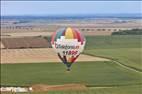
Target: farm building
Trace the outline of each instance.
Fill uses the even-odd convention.
[[[1,41],[1,48],[9,49],[13,49],[26,48],[47,48],[51,47],[49,41],[48,41],[45,39],[41,37],[17,37],[15,38],[2,38]]]

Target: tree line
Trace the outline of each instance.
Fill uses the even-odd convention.
[[[142,29],[133,29],[131,30],[121,30],[117,32],[112,32],[112,35],[142,35]]]

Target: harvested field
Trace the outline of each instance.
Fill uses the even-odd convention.
[[[32,63],[47,62],[61,62],[61,61],[53,50],[52,48],[37,48],[35,49],[2,49],[1,52],[1,63],[12,63],[10,64],[15,63]],[[77,60],[78,61],[108,61],[108,59],[96,57],[91,56],[87,55],[81,54]]]

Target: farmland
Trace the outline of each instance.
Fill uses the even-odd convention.
[[[103,94],[103,92],[110,93],[116,92],[116,94],[118,94],[121,92],[125,94],[140,94],[140,84],[142,84],[141,81],[140,82],[142,75],[141,77],[140,73],[136,73],[132,71],[125,69],[120,66],[119,66],[113,62],[107,61],[103,62],[87,62],[85,63],[79,62],[72,66],[72,70],[69,74],[65,71],[65,67],[61,64],[55,63],[43,63],[33,64],[35,63],[29,64],[9,64],[11,65],[6,64],[2,64],[1,68],[2,66],[1,72],[6,74],[2,74],[1,76],[2,80],[1,78],[2,85],[6,85],[19,86],[17,85],[24,86],[30,86],[33,84],[62,84],[75,83],[84,84],[90,87],[114,87],[112,88],[97,88],[92,88],[82,94],[93,94],[95,94],[92,92],[98,92],[98,94]],[[51,94],[66,94],[67,91],[61,92],[62,91],[54,92],[56,91],[51,92],[50,90]],[[79,91],[70,91],[71,93],[72,94],[78,94],[78,93]],[[123,87],[127,88],[125,89],[127,90],[124,89],[120,91],[116,91],[119,90]],[[132,89],[130,90],[129,90],[130,85]],[[40,94],[45,94],[45,92],[44,92]],[[132,87],[136,87],[137,88],[132,88]],[[81,92],[83,92],[84,91],[80,91]],[[81,94],[83,93],[79,93],[80,94]],[[17,75],[18,73],[18,77]]]
[[[99,88],[95,89],[97,88],[94,89],[92,88],[87,91],[70,91],[69,93],[64,91],[60,92],[54,92],[52,91],[47,94],[141,94],[141,91],[140,86],[136,85],[137,86],[125,86],[110,88],[101,88],[97,89]],[[46,93],[42,93],[40,94],[45,94]],[[41,93],[37,93],[39,94]]]
[[[53,49],[51,48],[30,48],[28,49],[2,49],[1,52],[2,53],[1,56],[1,63],[11,63],[9,64],[18,63],[37,63],[41,62],[48,63],[54,62],[58,63],[56,62],[61,62],[60,60]],[[109,59],[97,57],[87,55],[81,54],[78,59],[78,61],[109,61]]]
[[[85,91],[49,91],[48,94],[120,94],[141,94],[141,87],[142,83],[141,80],[142,76],[140,70],[141,72],[141,56],[140,58],[141,52],[141,36],[137,35],[138,36],[132,36],[128,35],[130,36],[104,36],[86,37],[87,39],[87,45],[84,52],[85,54],[89,54],[94,56],[98,56],[110,58],[112,61],[89,61],[85,62],[81,61],[76,63],[77,64],[73,64],[72,69],[70,73],[67,73],[64,65],[60,63],[39,63],[41,62],[34,64],[35,63],[13,64],[2,64],[1,67],[1,85],[24,86],[30,86],[34,84],[45,84],[52,85],[67,84],[74,83],[81,84],[85,84],[88,88],[89,86],[89,90]],[[118,61],[137,70],[138,72],[133,71],[125,68],[121,66],[114,62],[113,60]],[[39,93],[32,93],[35,94],[47,94],[46,92],[40,92],[42,93],[37,92]],[[107,88],[96,88],[98,87],[109,87]]]
[[[87,45],[91,45],[89,46],[87,46],[85,52],[87,54],[98,56],[106,57],[112,59],[113,59],[122,63],[138,70],[141,71],[142,68],[141,63],[142,65],[141,58],[142,49],[141,44],[142,40],[141,38],[142,36],[140,35],[121,35],[119,36],[101,36],[91,37],[87,38]]]
[[[66,73],[65,66],[59,63],[51,63],[25,64],[10,64],[12,65],[4,64],[2,66],[2,70],[1,68],[2,73],[6,73],[1,75],[2,79],[1,78],[2,85],[16,85],[14,86],[21,85],[29,85],[41,83],[44,84],[59,84],[78,83],[83,83],[87,85],[99,86],[112,85],[123,85],[136,84],[140,84],[140,74],[136,74],[135,72],[124,69],[113,62],[107,61],[103,62],[88,62],[84,63],[80,62],[77,63],[72,66],[72,70],[70,73]],[[51,76],[48,75],[53,75]],[[18,73],[18,77],[17,75]]]
[[[133,86],[125,86],[110,88],[101,88],[97,89],[99,88],[95,89],[97,88],[92,88],[88,90],[84,91],[56,91],[42,92],[27,93],[21,93],[24,94],[141,94],[141,89],[139,85],[135,85]],[[2,93],[5,94],[12,94],[10,93]],[[15,93],[18,94],[22,94],[20,93]]]

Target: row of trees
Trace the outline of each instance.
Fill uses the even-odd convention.
[[[133,29],[131,30],[124,30],[116,32],[113,32],[112,35],[142,35],[142,29]]]

